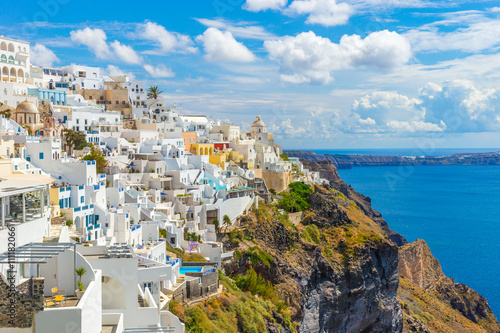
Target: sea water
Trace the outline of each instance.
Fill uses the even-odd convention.
[[[500,288],[498,282],[500,271],[500,166],[427,166],[399,167],[390,166],[386,167],[356,167],[349,170],[338,170],[341,178],[359,192],[372,198],[372,207],[381,212],[391,229],[401,234],[410,242],[420,238],[426,241],[435,257],[439,259],[444,272],[447,276],[455,278],[455,282],[466,284],[486,297],[495,314],[500,315]]]

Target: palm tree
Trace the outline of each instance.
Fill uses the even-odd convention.
[[[76,273],[79,277],[79,281],[81,284],[81,280],[82,276],[86,274],[87,272],[87,271],[84,267],[80,267],[76,269],[75,270]]]
[[[228,215],[224,215],[223,218],[223,223],[226,228],[227,231],[227,227],[231,226],[231,221]]]
[[[163,92],[164,91],[159,90],[158,86],[152,86],[148,88],[148,91],[147,95],[148,99],[152,99],[156,100]]]

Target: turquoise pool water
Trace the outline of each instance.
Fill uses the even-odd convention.
[[[193,267],[186,266],[184,267],[180,267],[180,272],[181,274],[185,274],[187,272],[202,272],[203,267],[199,267],[195,266]]]

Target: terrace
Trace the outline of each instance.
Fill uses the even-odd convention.
[[[48,195],[47,185],[53,181],[51,178],[39,175],[33,175],[18,174],[14,175],[10,175],[0,180],[0,198],[1,202],[0,209],[0,222],[1,220],[0,230],[40,219],[48,214],[50,210],[49,206],[50,202]]]

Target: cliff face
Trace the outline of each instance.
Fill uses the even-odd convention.
[[[415,304],[418,300],[418,308],[410,305],[403,306],[407,325],[407,331],[411,332],[415,331],[410,328],[409,322],[420,322],[420,326],[432,332],[441,331],[486,332],[500,332],[500,327],[485,298],[467,286],[455,283],[452,279],[445,276],[438,261],[432,254],[427,244],[421,239],[400,248],[399,253],[399,274],[402,280],[399,293],[401,299]],[[423,316],[418,314],[427,313]]]
[[[284,151],[288,156],[316,162],[326,160],[331,161],[334,166],[340,169],[347,169],[359,166],[394,166],[417,165],[500,165],[500,152],[460,154],[455,154],[448,156],[417,156],[413,157],[397,156],[361,155],[341,155],[319,154],[309,151]]]
[[[465,285],[457,284],[443,274],[440,265],[423,240],[408,244],[402,236],[390,230],[380,214],[371,208],[371,199],[358,193],[339,179],[335,167],[329,162],[311,165],[331,174],[331,186],[315,186],[313,193],[304,183],[297,191],[281,198],[306,198],[310,208],[303,212],[301,220],[292,219],[275,204],[261,205],[240,219],[238,227],[220,237],[226,250],[234,250],[234,257],[223,264],[224,274],[219,275],[225,289],[222,295],[192,307],[173,305],[171,311],[179,316],[193,332],[322,332],[326,333],[377,332],[424,332],[429,333],[454,332],[500,332],[500,326],[484,298]]]
[[[289,306],[292,319],[299,323],[298,332],[402,332],[402,313],[397,296],[397,291],[399,278],[397,273],[398,251],[396,246],[386,238],[382,230],[361,212],[350,200],[342,198],[337,191],[317,187],[310,197],[311,208],[306,212],[302,223],[295,226],[288,221],[277,211],[269,207],[261,208],[242,221],[245,232],[252,241],[241,242],[236,249],[241,255],[238,260],[224,266],[227,274],[234,277],[243,275],[252,269],[277,288],[277,292]],[[256,248],[270,256],[268,266],[260,260],[256,254]]]

